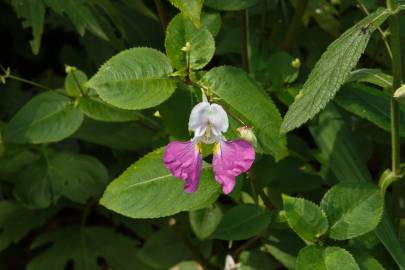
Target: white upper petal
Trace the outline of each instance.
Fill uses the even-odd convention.
[[[218,135],[223,132],[227,131],[229,125],[228,118],[227,114],[223,108],[223,107],[217,104],[211,104],[209,116],[209,121],[212,125],[213,132],[218,134],[215,135]]]
[[[207,102],[201,102],[194,106],[194,107],[191,112],[188,125],[189,130],[193,131],[195,132],[195,136],[201,136],[205,131],[208,125],[209,119],[210,104]]]

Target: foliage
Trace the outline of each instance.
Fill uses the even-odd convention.
[[[404,1],[292,0],[154,0],[0,0],[0,31],[4,48],[0,56],[0,268],[38,270],[89,270],[230,269],[364,270],[405,269],[402,177],[405,166],[400,163],[400,141],[405,135],[405,106],[392,96],[405,80],[403,73],[405,32]],[[228,141],[242,137],[239,127],[248,128],[250,139],[255,140],[256,159],[250,171],[237,177],[236,188],[228,195],[223,195],[213,173],[210,144],[201,148],[204,158],[198,190],[190,194],[183,191],[183,184],[165,166],[162,158],[165,147],[172,140],[191,140],[187,122],[193,107],[205,96],[225,109],[229,118],[229,128],[225,135]]]

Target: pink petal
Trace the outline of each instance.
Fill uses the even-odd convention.
[[[202,157],[198,150],[198,146],[192,141],[184,142],[174,141],[169,143],[165,151],[163,159],[165,165],[171,172],[176,178],[183,179],[185,183],[184,186],[184,190],[190,193],[195,192],[198,186],[200,178],[200,174],[202,166]]]
[[[222,141],[216,146],[214,150],[213,165],[214,174],[217,182],[221,185],[224,193],[227,194],[231,192],[235,186],[236,176],[249,170],[255,158],[255,151],[252,145],[248,142],[244,140],[236,140],[234,141]]]

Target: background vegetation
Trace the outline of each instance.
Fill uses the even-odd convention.
[[[0,269],[52,270],[67,269],[83,270],[234,269],[360,270],[405,269],[404,236],[404,201],[400,155],[400,141],[405,135],[405,108],[392,95],[402,84],[404,74],[402,46],[405,36],[405,17],[400,15],[405,6],[404,1],[352,0],[154,0],[0,0],[0,7],[0,81]],[[170,140],[190,140],[187,124],[191,108],[201,100],[201,88],[228,111],[231,123],[226,138],[238,138],[237,127],[248,125],[257,137],[257,158],[250,172],[239,177],[235,190],[228,196],[222,195],[210,169],[203,169],[200,187],[192,196],[184,193],[181,182],[169,174],[162,161],[163,148]],[[204,161],[211,163],[209,154]]]

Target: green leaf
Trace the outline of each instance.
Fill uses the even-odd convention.
[[[295,269],[298,270],[356,270],[361,270],[350,253],[343,249],[338,247],[326,247],[326,248],[314,246],[307,246],[300,251],[297,258]]]
[[[173,70],[166,56],[158,51],[150,48],[133,48],[119,53],[106,62],[90,80],[87,84],[92,88],[94,88],[101,98],[106,102],[114,106],[124,109],[143,109],[153,107],[161,103],[172,95],[176,86],[175,82],[169,77]]]
[[[193,107],[197,102],[194,96],[194,90],[191,86],[179,85],[174,94],[166,101],[158,107],[161,118],[165,127],[170,135],[174,138],[180,140],[190,140],[190,132],[187,125],[190,115],[191,111]]]
[[[66,14],[76,28],[80,35],[84,35],[86,30],[88,30],[94,34],[102,39],[109,40],[104,30],[97,19],[91,6],[90,6],[88,1],[62,0],[43,0],[45,4],[51,8],[54,12],[60,15]]]
[[[139,119],[139,113],[135,111],[128,110],[124,110],[110,105],[104,102],[100,99],[96,97],[89,97],[87,96],[80,99],[79,104],[79,109],[87,116],[93,119],[101,121],[110,122],[122,122],[133,121]]]
[[[153,269],[169,269],[177,263],[183,260],[191,259],[192,255],[189,250],[182,241],[180,241],[173,228],[166,227],[158,231],[148,238],[146,242],[138,254],[138,258],[144,263],[149,266],[153,267]]]
[[[78,109],[74,107],[73,101],[69,98],[55,92],[45,92],[34,97],[18,111],[10,121],[6,127],[4,136],[6,142],[19,143],[34,143],[32,144],[46,143],[59,141],[68,137],[76,131],[80,126],[83,119],[83,115]]]
[[[362,118],[366,119],[377,126],[389,132],[390,132],[390,98],[391,98],[389,94],[381,91],[372,87],[360,84],[350,84],[345,86],[344,86],[337,96],[335,100],[337,104],[346,110]],[[405,107],[401,106],[400,111],[401,115],[400,119],[401,123],[399,130],[401,136],[405,138]]]
[[[66,69],[68,73],[65,79],[64,85],[66,91],[69,95],[73,97],[77,97],[82,96],[82,95],[87,93],[88,88],[87,90],[86,84],[88,80],[88,79],[87,75],[83,72],[73,67],[68,66]]]
[[[32,34],[33,38],[30,42],[31,47],[34,54],[38,54],[40,48],[41,42],[41,38],[43,31],[44,25],[45,11],[45,7],[43,2],[39,0],[38,1],[22,0],[12,0],[11,2],[16,12],[18,17],[24,20],[22,24],[24,28],[30,27],[32,30]]]
[[[376,11],[365,18],[348,30],[330,45],[312,70],[300,93],[296,97],[294,103],[290,106],[288,111],[284,118],[281,130],[283,132],[288,132],[300,126],[316,115],[319,111],[323,109],[326,105],[334,96],[341,86],[346,80],[350,74],[350,71],[354,68],[365,49],[373,31],[387,19],[390,14],[388,10],[381,8]]]
[[[174,67],[179,70],[186,70],[189,60],[189,67],[194,70],[203,68],[207,64],[209,63],[213,56],[215,51],[215,42],[213,37],[209,31],[203,26],[198,29],[186,18],[183,15],[179,14],[172,19],[167,27],[165,43],[166,53]],[[183,50],[187,43],[191,44],[190,45],[189,59],[187,61],[187,53]]]
[[[201,11],[202,9],[203,4],[203,0],[170,0],[171,3],[180,10],[183,15],[192,21],[197,28],[199,28],[201,23],[200,22]]]
[[[249,251],[243,251],[240,255],[240,261],[241,265],[240,270],[261,270],[259,269],[273,270],[277,269],[277,265],[274,260],[272,260],[270,256],[263,252],[258,250],[253,250]]]
[[[238,205],[232,208],[225,213],[212,238],[224,240],[241,240],[249,238],[254,236],[260,233],[266,229],[270,222],[270,214],[264,209],[256,205],[250,204],[241,204],[243,205]]]
[[[346,182],[350,183],[355,182],[362,182],[367,180],[371,180],[371,176],[364,162],[359,154],[359,150],[350,131],[346,125],[343,118],[333,105],[329,104],[327,108],[320,114],[315,125],[310,125],[310,132],[321,150],[322,155],[326,158],[325,162],[329,166],[333,173],[340,182]]]
[[[279,262],[287,269],[294,269],[296,257],[300,249],[304,247],[304,242],[291,230],[287,228],[277,228],[273,225],[270,231],[269,229],[269,236],[264,240],[264,244],[262,248],[263,251],[267,252]]]
[[[126,150],[134,150],[143,149],[151,145],[156,134],[151,130],[135,122],[121,123],[100,122],[89,119],[86,119],[81,128],[73,136],[87,142],[102,145],[113,149]]]
[[[271,56],[266,63],[266,68],[267,66],[266,72],[268,72],[269,77],[272,83],[277,86],[282,86],[286,83],[291,83],[295,81],[298,77],[299,69],[292,67],[292,63],[294,59],[292,56],[287,53],[283,52],[278,52],[271,55]]]
[[[324,212],[315,204],[302,198],[294,198],[286,195],[282,195],[283,201],[285,214],[289,225],[303,240],[311,242],[317,242],[318,238],[326,233],[328,229],[328,221],[326,216]]]
[[[214,37],[219,33],[222,23],[221,15],[218,13],[208,13],[204,12],[201,16],[201,21],[202,25],[208,29]]]
[[[216,229],[221,221],[223,215],[222,211],[218,205],[214,204],[213,206],[210,206],[204,209],[189,212],[189,219],[191,227],[193,231],[198,238],[202,240],[206,239],[213,234]]]
[[[384,88],[388,88],[392,86],[392,76],[385,73],[379,69],[371,69],[364,68],[356,70],[355,70],[351,72],[349,77],[346,82],[363,82],[368,83]]]
[[[246,124],[253,127],[257,138],[260,145],[266,153],[270,153],[278,159],[282,158],[287,154],[286,141],[285,135],[280,135],[281,118],[278,110],[272,101],[270,97],[265,94],[263,89],[252,79],[246,73],[240,69],[228,66],[224,66],[211,69],[202,79],[203,84],[207,87],[235,112],[240,117],[246,122]]]
[[[52,244],[44,250],[30,261],[26,270],[42,270],[46,269],[61,270],[66,269],[68,262],[72,259],[75,269],[86,270],[99,270],[98,258],[103,258],[111,269],[118,270],[147,269],[139,261],[136,257],[137,247],[136,249],[137,242],[110,229],[99,227],[87,227],[72,226],[49,232],[38,237],[32,245],[32,249],[39,248],[48,243]]]
[[[16,175],[28,165],[35,161],[37,159],[37,155],[25,149],[10,150],[11,147],[8,147],[3,157],[0,158],[0,180],[8,181],[13,182]]]
[[[1,201],[0,204],[0,251],[3,250],[13,243],[16,244],[25,236],[32,230],[41,226],[56,212],[53,210],[35,210],[35,211],[22,207],[16,203],[11,201]]]
[[[350,250],[351,254],[353,254],[353,255],[361,270],[385,270],[385,269],[375,258],[368,254],[365,250],[359,249],[353,249],[355,250]]]
[[[183,181],[176,179],[164,165],[162,160],[163,154],[163,149],[159,149],[147,155],[132,165],[121,175],[109,185],[100,201],[101,204],[111,210],[126,216],[134,218],[154,218],[172,215],[178,212],[196,210],[203,208],[211,204],[216,200],[220,193],[220,187],[215,181],[212,174],[212,167],[205,165],[202,170],[199,188],[195,193],[187,194],[183,189]]]
[[[86,155],[69,153],[59,153],[49,159],[48,160],[48,172],[54,188],[64,196],[78,203],[85,203],[87,199],[100,195],[104,189],[108,181],[108,174],[104,165],[94,157]]]
[[[14,191],[15,197],[25,205],[30,208],[45,208],[55,203],[62,195],[76,202],[83,203],[89,198],[100,195],[104,189],[107,183],[108,177],[106,169],[98,160],[93,157],[79,154],[67,153],[46,153],[45,155],[22,171],[18,178]]]
[[[215,9],[227,11],[235,11],[245,9],[257,4],[260,0],[231,0],[233,1],[225,0],[204,0],[204,5]]]
[[[322,151],[324,155],[328,157],[328,164],[335,175],[340,182],[372,182],[371,176],[365,164],[361,159],[351,134],[340,114],[335,110],[333,106],[329,106],[328,109],[320,114],[318,125],[310,128],[313,137]],[[382,219],[375,231],[376,235],[386,248],[399,267],[405,269],[405,253],[403,249],[391,222],[385,212]]]
[[[321,202],[321,207],[325,212],[328,218],[330,225],[330,237],[337,240],[344,240],[356,237],[367,233],[375,229],[381,219],[384,209],[384,199],[379,189],[374,185],[367,183],[352,183],[350,184],[339,184],[331,188],[325,195]]]

